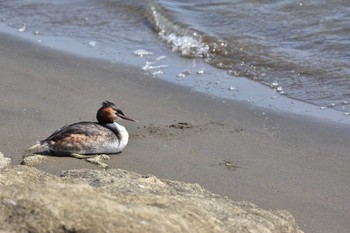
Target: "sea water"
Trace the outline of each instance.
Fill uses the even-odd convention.
[[[296,112],[330,116],[343,115],[342,121],[347,121],[346,117],[350,119],[350,2],[346,0],[325,1],[321,0],[298,1],[292,0],[273,1],[243,0],[218,1],[200,0],[150,0],[146,1],[96,0],[18,0],[14,1],[0,1],[0,31],[31,40],[37,43],[85,56],[106,59],[112,62],[121,62],[138,66],[153,77],[193,87],[192,89],[220,97],[244,100],[257,105]]]

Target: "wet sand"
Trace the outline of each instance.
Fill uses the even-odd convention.
[[[130,134],[129,144],[121,154],[113,155],[108,162],[109,168],[119,168],[145,174],[151,174],[164,178],[199,184],[213,192],[226,196],[236,201],[249,201],[267,209],[288,209],[293,215],[304,232],[348,232],[350,228],[350,172],[350,153],[348,149],[350,130],[348,126],[300,116],[269,111],[244,103],[218,99],[149,77],[138,68],[120,64],[112,64],[107,62],[76,57],[20,41],[0,34],[0,134],[0,150],[16,164],[20,163],[25,149],[44,138],[63,125],[79,121],[95,121],[95,114],[102,101],[109,100],[123,107],[125,114],[138,120],[139,124],[125,121],[120,123],[126,126]],[[50,157],[39,169],[55,174],[62,170],[81,168],[99,168],[82,160],[64,157]]]

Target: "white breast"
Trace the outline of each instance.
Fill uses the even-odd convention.
[[[117,128],[120,133],[121,139],[120,137],[118,148],[119,151],[118,152],[122,151],[128,143],[129,134],[128,133],[124,126],[120,125],[116,123],[115,124]]]
[[[89,153],[92,154],[112,154],[121,152],[126,146],[128,143],[129,134],[128,133],[124,126],[115,123],[107,125],[110,129],[111,128],[117,129],[120,135],[120,140],[117,140],[113,142],[106,142],[97,146],[96,148],[90,150]]]

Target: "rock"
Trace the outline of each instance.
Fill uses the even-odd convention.
[[[212,193],[196,184],[190,184],[174,181],[159,179],[150,175],[143,176],[138,174],[118,169],[104,170],[77,170],[63,171],[59,177],[48,174],[29,166],[15,166],[0,169],[0,232],[159,232],[270,232],[301,233],[294,219],[289,212],[283,210],[271,211],[262,209],[250,203],[239,203]]]
[[[31,166],[35,167],[46,161],[48,158],[48,156],[46,156],[39,154],[35,154],[35,152],[39,147],[40,149],[40,145],[35,145],[31,147],[26,151],[26,156],[24,156],[22,161],[21,164],[24,165]],[[102,155],[98,155],[91,157],[89,157],[85,158],[84,155],[77,155],[71,156],[76,158],[83,159],[88,162],[106,169],[108,168],[108,165],[105,163],[102,162],[111,158],[109,156],[105,154],[100,154]]]
[[[4,157],[4,156],[0,151],[0,168],[2,168],[6,166],[10,166],[11,164],[11,159],[9,158]]]
[[[32,154],[34,155],[24,157],[22,162],[21,163],[22,165],[33,166],[37,166],[46,160],[47,160],[47,156],[45,156],[37,154]]]

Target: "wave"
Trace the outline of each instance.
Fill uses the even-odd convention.
[[[344,81],[344,73],[347,74],[348,70],[334,69],[342,64],[338,60],[332,61],[323,57],[313,57],[316,55],[312,51],[285,46],[283,42],[270,41],[253,33],[242,34],[226,33],[224,37],[220,38],[220,32],[213,33],[209,26],[203,31],[197,30],[203,25],[197,25],[203,21],[196,21],[194,25],[191,18],[185,20],[183,12],[177,12],[173,9],[162,5],[155,0],[151,2],[146,10],[146,17],[152,28],[163,41],[174,51],[184,57],[193,58],[200,58],[204,60],[214,67],[227,70],[230,75],[234,76],[245,77],[257,81],[274,89],[281,94],[285,94],[291,98],[300,100],[317,105],[331,105],[335,102],[344,100],[344,85],[338,85],[348,81],[347,77]],[[203,7],[199,13],[203,14],[212,13],[207,8]],[[198,14],[196,5],[189,14]],[[232,27],[227,23],[222,28],[227,30]],[[226,20],[226,18],[222,18],[219,20]],[[236,22],[232,20],[232,25]],[[238,23],[237,27],[242,26]],[[333,90],[339,90],[337,93]],[[209,21],[203,22],[208,24]]]
[[[166,42],[172,49],[174,51],[179,52],[182,56],[189,57],[208,57],[210,50],[208,44],[204,43],[202,37],[199,32],[193,31],[174,23],[170,20],[163,14],[160,6],[155,4],[149,8],[149,12],[147,12],[147,17],[158,34],[160,38]]]
[[[239,75],[243,75],[249,78],[255,78],[256,74],[253,70],[254,69],[253,61],[257,64],[265,63],[266,61],[259,58],[244,45],[239,46],[239,45],[214,36],[210,36],[203,32],[192,28],[188,25],[183,24],[171,18],[171,16],[166,9],[159,5],[158,1],[152,1],[146,12],[146,17],[161,40],[165,41],[170,48],[182,56],[190,58],[202,58],[210,64],[218,68],[230,70],[235,68],[235,72],[230,72]],[[256,48],[259,46],[252,46]]]

